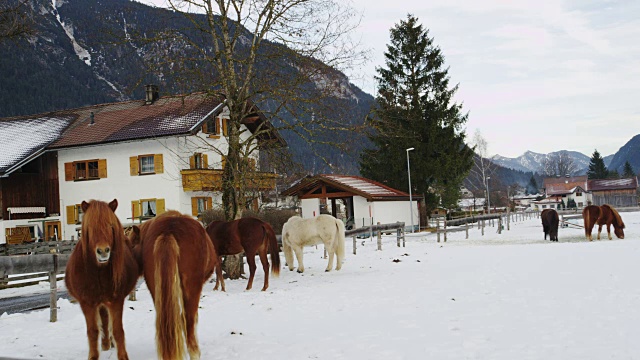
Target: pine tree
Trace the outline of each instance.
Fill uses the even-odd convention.
[[[623,168],[623,177],[626,178],[634,177],[635,175],[635,173],[629,161],[626,161]]]
[[[605,166],[604,161],[600,154],[596,149],[593,154],[591,158],[587,173],[588,179],[604,179],[608,177],[609,173]]]
[[[528,196],[529,195],[537,194],[539,191],[537,183],[534,177],[535,176],[531,176],[530,180],[526,188],[525,192]]]
[[[362,175],[402,190],[408,190],[408,179],[406,157],[410,156],[412,184],[414,193],[425,195],[427,209],[438,206],[453,207],[460,197],[459,188],[473,164],[473,150],[466,145],[464,127],[469,115],[460,113],[462,106],[452,101],[458,86],[449,87],[448,69],[444,65],[444,56],[415,16],[408,15],[406,20],[395,25],[390,31],[391,42],[385,53],[385,67],[377,68],[378,77],[377,108],[371,120],[373,131],[369,136],[374,148],[366,150],[362,153],[360,161]],[[408,153],[407,148],[415,148]]]

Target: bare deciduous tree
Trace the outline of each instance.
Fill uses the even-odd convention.
[[[577,171],[577,166],[568,151],[562,151],[550,155],[544,158],[541,165],[541,170],[544,175],[549,177],[570,175]]]
[[[486,199],[488,199],[489,190],[489,179],[494,173],[497,167],[497,166],[488,155],[488,144],[486,140],[482,135],[479,129],[476,129],[471,143],[474,145],[476,155],[474,158],[474,164],[469,174],[469,178],[472,180],[467,183],[476,190],[483,190]]]
[[[168,31],[159,39],[154,39],[167,50],[180,41],[189,52],[165,56],[160,65],[184,72],[185,88],[199,88],[224,99],[229,110],[226,136],[229,145],[224,154],[226,162],[223,178],[223,203],[227,220],[240,218],[246,202],[251,177],[254,170],[249,161],[261,145],[272,140],[273,129],[265,125],[259,126],[250,133],[243,130],[242,125],[259,115],[282,130],[294,131],[305,141],[326,145],[339,143],[335,137],[318,137],[314,133],[330,130],[349,130],[326,98],[349,96],[348,81],[336,75],[336,70],[342,70],[363,60],[365,56],[351,40],[349,35],[356,25],[354,11],[338,0],[167,0],[168,7],[188,20],[189,28]]]
[[[11,40],[35,34],[35,25],[32,12],[33,12],[28,0],[4,0],[0,2],[0,42],[7,40]]]

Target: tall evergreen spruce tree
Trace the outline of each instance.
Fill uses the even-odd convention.
[[[525,191],[526,194],[531,195],[537,194],[539,191],[537,183],[533,175],[531,177]]]
[[[608,177],[609,173],[605,166],[604,161],[600,154],[596,149],[591,157],[590,162],[587,173],[588,179],[604,179]]]
[[[469,115],[461,113],[462,105],[454,103],[452,99],[459,86],[449,84],[448,70],[444,65],[444,56],[428,35],[428,30],[423,28],[416,17],[408,15],[406,20],[395,25],[390,31],[391,42],[385,53],[385,67],[377,68],[378,77],[377,108],[371,119],[372,132],[369,136],[374,148],[363,151],[360,161],[362,175],[401,190],[408,191],[408,179],[406,159],[406,148],[416,148],[410,154],[413,193],[425,195],[426,207],[431,210],[437,206],[454,207],[460,196],[460,185],[473,164],[473,150],[466,145],[464,127]]]
[[[626,161],[623,168],[623,177],[626,178],[634,177],[636,175],[629,161]]]

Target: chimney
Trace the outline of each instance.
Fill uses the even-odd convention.
[[[150,85],[145,85],[145,104],[150,105],[148,104],[153,104],[159,97],[159,95],[158,86],[149,84]]]

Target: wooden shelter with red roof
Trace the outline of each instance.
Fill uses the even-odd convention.
[[[358,227],[370,225],[371,221],[383,223],[405,222],[406,227],[411,225],[411,205],[413,209],[413,224],[418,227],[419,223],[418,200],[422,197],[413,195],[410,203],[410,194],[394,189],[375,181],[357,176],[324,174],[305,177],[280,194],[287,196],[294,196],[300,199],[303,218],[310,218],[323,213],[327,213],[344,220],[348,227],[353,226]]]

